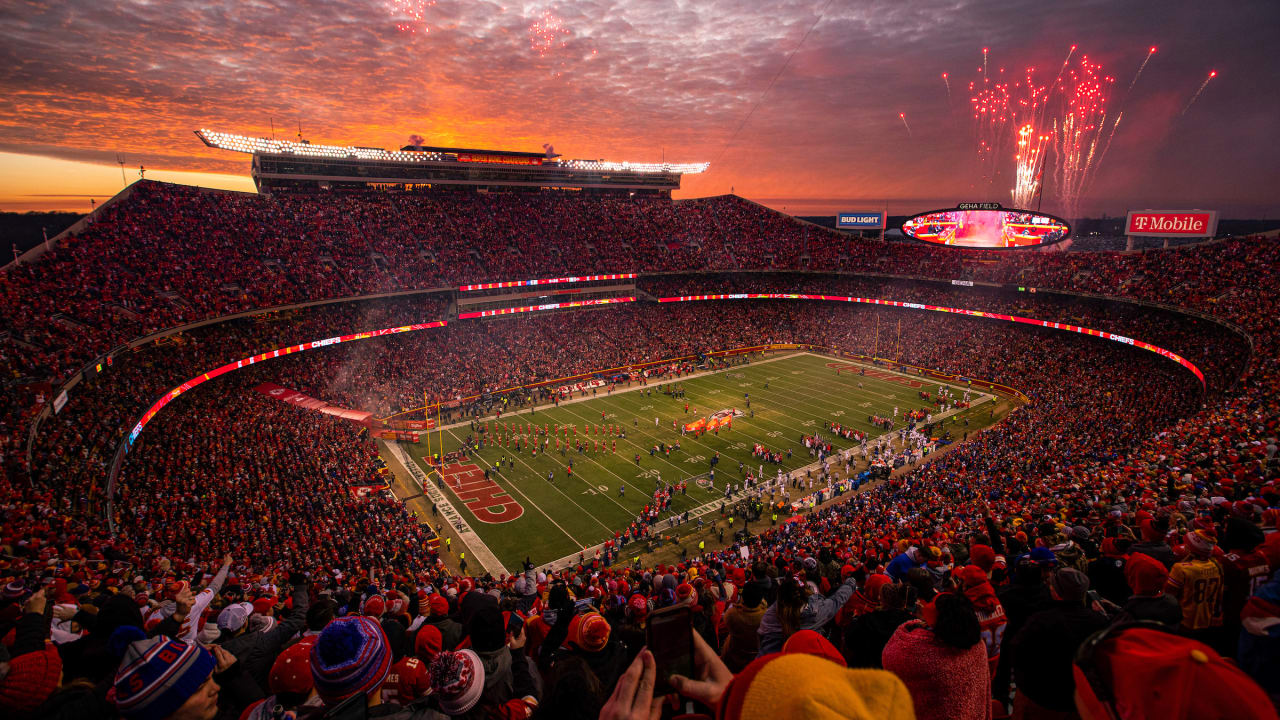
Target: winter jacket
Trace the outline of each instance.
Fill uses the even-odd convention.
[[[966,649],[961,650],[942,643],[931,629],[921,621],[911,621],[900,626],[886,645],[882,657],[884,669],[894,673],[904,682],[910,692],[918,720],[989,720],[991,716],[991,686],[985,646],[981,641]]]
[[[800,625],[795,630],[808,629],[820,632],[834,617],[836,613],[848,600],[856,588],[856,580],[851,576],[830,595],[825,597],[816,593],[810,595],[806,604],[800,614]],[[780,651],[787,638],[777,612],[777,604],[773,604],[765,611],[757,632],[760,639],[759,655],[763,655]]]
[[[1055,711],[1068,712],[1074,709],[1074,683],[1072,664],[1076,651],[1087,637],[1108,625],[1107,617],[1078,603],[1054,602],[1050,607],[1031,616],[1012,641],[1013,661],[1013,679],[1018,689],[1036,704]]]
[[[306,616],[310,602],[308,589],[306,584],[294,587],[292,596],[293,608],[283,615],[273,628],[265,632],[245,632],[221,643],[222,647],[236,658],[250,677],[263,689],[267,688],[271,666],[286,642],[305,627]]]
[[[900,626],[914,618],[913,614],[902,609],[882,609],[854,617],[844,631],[843,654],[850,668],[881,668],[884,648]]]

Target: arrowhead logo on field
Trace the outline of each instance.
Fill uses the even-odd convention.
[[[463,503],[477,520],[490,524],[498,524],[514,521],[523,515],[524,508],[493,481],[485,478],[482,468],[474,464],[456,464],[445,466],[442,470],[446,485]]]

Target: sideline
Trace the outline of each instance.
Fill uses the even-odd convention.
[[[426,476],[417,462],[410,457],[398,443],[379,441],[390,454],[437,507],[459,538],[473,554],[476,561],[488,572],[496,576],[510,574],[498,559],[447,498]]]

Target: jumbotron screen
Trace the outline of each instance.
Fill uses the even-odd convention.
[[[1031,211],[998,209],[950,209],[933,211],[912,216],[904,222],[901,229],[906,236],[917,240],[949,246],[980,248],[1021,248],[1057,243],[1070,235],[1070,227],[1066,222],[1055,217]]]

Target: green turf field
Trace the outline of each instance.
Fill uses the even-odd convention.
[[[687,496],[675,496],[672,508],[676,513],[710,504],[718,508],[726,482],[740,482],[739,462],[757,471],[761,462],[750,455],[754,442],[793,456],[781,465],[765,463],[765,473],[771,478],[779,468],[788,471],[815,463],[802,442],[802,435],[819,433],[839,449],[853,446],[854,442],[832,437],[827,428],[831,420],[868,432],[873,439],[883,432],[866,421],[868,415],[891,416],[895,406],[904,411],[928,406],[918,395],[919,390],[937,391],[937,381],[923,381],[922,389],[833,369],[827,364],[847,362],[808,353],[778,354],[724,370],[672,381],[686,392],[683,400],[661,394],[657,380],[644,387],[619,388],[545,409],[503,416],[500,424],[576,425],[579,436],[594,442],[598,435],[582,435],[585,425],[622,425],[627,437],[617,439],[617,451],[556,453],[554,438],[549,452],[532,453],[490,445],[470,459],[481,468],[495,465],[504,457],[514,461],[514,469],[504,465],[494,482],[523,509],[518,518],[504,522],[482,522],[449,487],[442,495],[481,541],[467,557],[483,559],[486,549],[508,570],[519,567],[526,555],[541,566],[612,538],[615,530],[625,529],[652,497],[656,475],[671,483],[707,474],[713,454],[720,452],[713,491],[690,481]],[[720,410],[735,408],[747,412],[746,392],[754,415],[735,418],[731,430],[682,437],[672,426],[673,419],[681,425]],[[973,429],[989,424],[990,396],[974,392],[973,407],[956,415],[955,436],[963,436],[965,415],[973,416]],[[446,451],[456,449],[471,430],[465,422],[442,432]],[[427,448],[425,441],[416,445],[404,444],[420,480]],[[680,440],[680,451],[650,456],[651,446]],[[565,464],[573,462],[573,477],[566,477]],[[604,436],[601,443],[610,448],[615,438]]]

